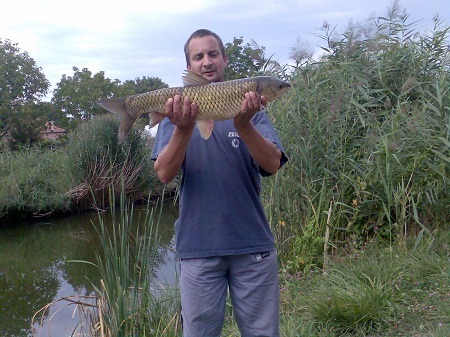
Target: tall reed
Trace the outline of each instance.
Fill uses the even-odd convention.
[[[277,239],[282,264],[293,270],[312,267],[323,263],[322,256],[326,248],[332,253],[335,246],[346,244],[358,249],[374,238],[390,242],[401,240],[409,234],[416,235],[418,242],[425,237],[430,238],[434,229],[449,225],[450,116],[448,109],[450,102],[449,49],[447,43],[450,27],[444,27],[437,19],[435,29],[429,37],[416,34],[412,24],[407,23],[407,17],[394,8],[390,16],[376,19],[373,35],[356,38],[348,30],[338,37],[328,25],[323,26],[323,39],[329,43],[323,49],[327,52],[320,61],[311,62],[295,70],[292,80],[293,86],[289,93],[269,108],[290,161],[278,174],[265,185],[264,196],[270,221]]]
[[[73,328],[73,335],[80,335],[94,337],[164,336],[176,336],[179,330],[179,321],[178,314],[179,302],[177,292],[167,287],[163,289],[155,289],[155,269],[161,257],[159,253],[159,235],[158,230],[163,204],[148,204],[145,215],[136,219],[132,203],[126,201],[122,191],[118,212],[113,198],[111,196],[110,213],[111,219],[106,222],[104,214],[99,214],[98,223],[93,223],[97,231],[98,235],[95,245],[96,255],[96,262],[76,260],[68,261],[70,263],[84,263],[95,266],[99,271],[100,279],[91,281],[94,290],[92,294],[85,296],[71,296],[62,298],[50,303],[34,315],[32,325],[40,319],[42,323],[53,305],[61,302],[67,306],[75,306],[74,312],[78,313],[79,321],[77,326]],[[49,326],[52,319],[57,319],[57,313],[49,319]]]
[[[125,336],[150,334],[152,328],[147,325],[148,310],[152,307],[153,296],[150,290],[150,286],[157,254],[158,241],[157,228],[153,209],[148,211],[142,224],[138,222],[137,228],[133,228],[133,205],[125,205],[124,198],[121,198],[120,207],[120,219],[115,219],[115,202],[111,203],[112,226],[105,225],[104,220],[100,218],[98,228],[101,249],[98,253],[96,265],[99,269],[102,278],[99,286],[95,288],[96,294],[100,304],[98,308],[99,322],[103,328],[102,336]]]

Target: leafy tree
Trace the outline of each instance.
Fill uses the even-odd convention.
[[[67,116],[63,111],[59,110],[50,102],[40,102],[34,106],[33,105],[33,109],[37,111],[41,117],[43,119],[52,121],[58,126],[66,129],[70,127],[70,120]]]
[[[19,149],[23,145],[30,145],[41,140],[41,132],[45,130],[46,126],[45,125],[47,120],[53,120],[58,126],[67,127],[67,118],[63,118],[54,108],[52,104],[48,102],[41,102],[35,103],[30,101],[19,106],[10,112],[10,119],[15,121],[10,126],[8,130],[8,142],[11,149],[15,150]]]
[[[251,44],[249,43],[243,44],[243,37],[238,38],[234,38],[233,42],[225,44],[225,50],[228,60],[228,64],[225,70],[225,79],[228,80],[243,78],[266,74],[284,78],[287,77],[285,68],[283,67],[276,61],[271,58],[266,58],[265,53],[265,47],[261,46],[261,48],[253,39]]]
[[[112,81],[104,76],[104,72],[101,71],[93,75],[91,71],[86,68],[80,70],[76,67],[73,67],[74,75],[72,76],[63,75],[61,80],[54,91],[52,101],[56,109],[63,111],[66,115],[70,116],[76,121],[80,121],[84,119],[91,119],[93,116],[105,113],[106,111],[98,106],[95,101],[103,97],[112,97],[119,81]]]
[[[89,119],[95,116],[107,113],[107,111],[98,106],[96,102],[101,98],[120,97],[142,93],[166,87],[169,87],[161,79],[153,77],[136,78],[135,80],[128,80],[121,84],[119,80],[112,81],[106,77],[103,71],[94,74],[86,68],[80,69],[73,67],[74,75],[72,76],[63,75],[61,81],[57,84],[52,101],[54,105],[55,111],[61,110],[67,116],[71,116],[70,128],[74,128],[80,120]]]
[[[12,114],[14,121],[9,130],[9,143],[12,149],[15,150],[19,149],[23,145],[29,145],[39,141],[41,137],[40,134],[44,129],[46,120],[45,116],[46,112],[39,108],[39,105],[32,102],[29,102],[12,111]],[[25,118],[22,116],[28,116]]]
[[[123,83],[119,85],[115,92],[114,96],[118,97],[143,93],[163,88],[167,88],[169,86],[163,82],[160,78],[154,77],[148,77],[144,76],[141,78],[137,78],[134,80],[127,80]]]
[[[260,47],[256,45],[252,47],[249,43],[243,44],[243,37],[237,38],[235,37],[232,43],[226,43],[225,50],[228,60],[228,64],[225,70],[225,79],[228,80],[236,79],[254,76],[259,73],[263,67],[265,59],[264,58],[264,47]]]
[[[36,66],[34,59],[30,57],[27,52],[21,52],[19,46],[8,39],[4,41],[0,40],[0,138],[4,137],[13,129],[16,131],[25,128],[28,130],[33,130],[38,129],[40,121],[32,114],[30,109],[26,105],[32,105],[37,102],[47,93],[49,86],[49,82],[45,77],[41,68]]]

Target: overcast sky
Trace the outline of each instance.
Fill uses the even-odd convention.
[[[73,76],[72,67],[87,68],[94,73],[103,71],[109,79],[133,80],[139,77],[158,77],[171,86],[181,86],[181,74],[186,67],[183,49],[185,41],[194,30],[201,28],[210,29],[222,37],[224,43],[232,42],[234,37],[243,37],[245,43],[253,41],[266,48],[266,56],[285,64],[289,61],[290,49],[295,46],[298,36],[317,51],[319,45],[325,46],[324,42],[315,36],[325,20],[332,26],[337,25],[337,30],[343,30],[350,20],[364,22],[371,16],[383,16],[392,5],[392,0],[224,0],[125,0],[82,0],[68,2],[59,0],[8,0],[6,4],[1,4],[2,12],[0,19],[0,40],[9,39],[34,59],[52,85],[49,96],[63,75]],[[421,33],[433,27],[433,17],[438,13],[446,25],[450,24],[450,0],[404,0],[399,3],[410,15],[409,23],[420,20],[415,29]]]

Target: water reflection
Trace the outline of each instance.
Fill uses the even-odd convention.
[[[81,260],[95,262],[95,247],[97,235],[92,223],[98,223],[97,214],[91,213],[55,219],[50,221],[13,225],[0,229],[0,337],[32,336],[30,323],[33,316],[39,309],[59,298],[72,295],[89,295],[92,291],[92,283],[99,279],[98,270],[89,264],[79,263],[68,263],[67,260]],[[160,254],[159,264],[155,268],[158,281],[172,285],[175,281],[175,259],[171,244],[173,236],[173,223],[176,216],[176,208],[165,206],[159,229],[160,240],[161,244],[158,250]],[[78,320],[76,316],[72,319],[73,307],[63,308],[62,303],[52,307],[45,317],[44,326],[52,315],[57,314],[51,320],[50,331],[52,336],[70,336]],[[134,210],[134,218],[137,223],[145,218],[146,207],[139,207]],[[49,336],[48,328],[46,327],[36,335]],[[108,214],[104,222],[108,224]]]

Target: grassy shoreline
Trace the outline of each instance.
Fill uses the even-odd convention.
[[[296,323],[298,332],[290,327],[285,327],[284,336],[447,336],[450,331],[450,262],[448,258],[449,250],[438,253],[434,250],[430,251],[425,247],[412,253],[412,248],[399,247],[393,248],[375,244],[351,258],[347,255],[332,259],[329,268],[325,271],[314,271],[309,275],[287,275],[281,278],[284,282],[282,294],[283,310],[282,317],[291,324]]]
[[[392,243],[374,240],[360,249],[350,246],[341,248],[334,256],[330,256],[326,268],[315,267],[307,271],[299,271],[295,273],[280,266],[280,332],[282,337],[371,336],[428,336],[439,337],[448,336],[450,329],[450,230],[435,233],[435,239],[432,243],[423,241],[417,246],[415,235]],[[120,203],[121,215],[113,219],[112,232],[108,232],[102,221],[94,225],[98,228],[97,267],[100,272],[100,280],[95,280],[94,293],[87,299],[81,299],[79,303],[80,322],[77,332],[93,337],[158,336],[175,337],[181,334],[179,315],[179,295],[177,287],[163,289],[156,295],[151,289],[153,261],[156,257],[154,248],[158,238],[158,215],[162,208],[157,205],[149,204],[147,214],[138,227],[132,227],[133,205]],[[232,308],[228,304],[222,336],[233,337],[240,335],[232,315]],[[112,204],[110,209],[113,213],[116,206]],[[36,318],[45,313],[47,306]]]

